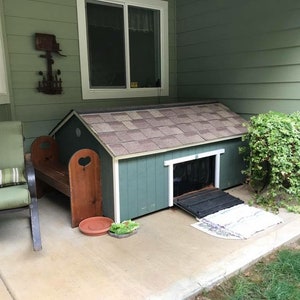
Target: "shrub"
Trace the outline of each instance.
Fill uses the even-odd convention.
[[[247,125],[248,132],[242,137],[248,146],[239,148],[244,157],[246,164],[246,169],[242,171],[247,177],[250,186],[253,188],[257,195],[255,200],[257,204],[261,204],[274,210],[278,210],[280,206],[290,210],[300,212],[299,207],[300,199],[300,112],[288,114],[273,112],[262,114],[252,117]]]

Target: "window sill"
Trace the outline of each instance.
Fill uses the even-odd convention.
[[[124,98],[149,97],[151,97],[168,96],[169,92],[168,88],[138,88],[134,89],[101,89],[103,90],[95,89],[83,89],[83,95],[82,95],[84,100],[95,99],[103,99]]]

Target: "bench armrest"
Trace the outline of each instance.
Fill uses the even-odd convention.
[[[29,190],[32,200],[35,199],[36,199],[37,195],[36,190],[36,186],[35,173],[33,165],[31,158],[31,154],[30,153],[26,153],[25,156],[25,170],[27,181],[28,186]]]

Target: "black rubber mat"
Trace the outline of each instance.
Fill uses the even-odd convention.
[[[200,219],[206,216],[217,212],[224,209],[229,208],[236,205],[244,203],[243,201],[219,189],[213,188],[214,189],[209,189],[196,192],[184,195],[178,198],[174,201],[174,205],[182,209],[196,217]]]

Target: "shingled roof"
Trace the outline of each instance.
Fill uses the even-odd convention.
[[[134,110],[103,112],[79,113],[79,115],[89,128],[90,127],[100,142],[109,152],[114,157],[124,157],[148,154],[199,145],[217,141],[239,137],[247,131],[243,124],[245,120],[225,106],[219,103],[208,103],[206,104],[193,104],[176,106],[138,109]]]

